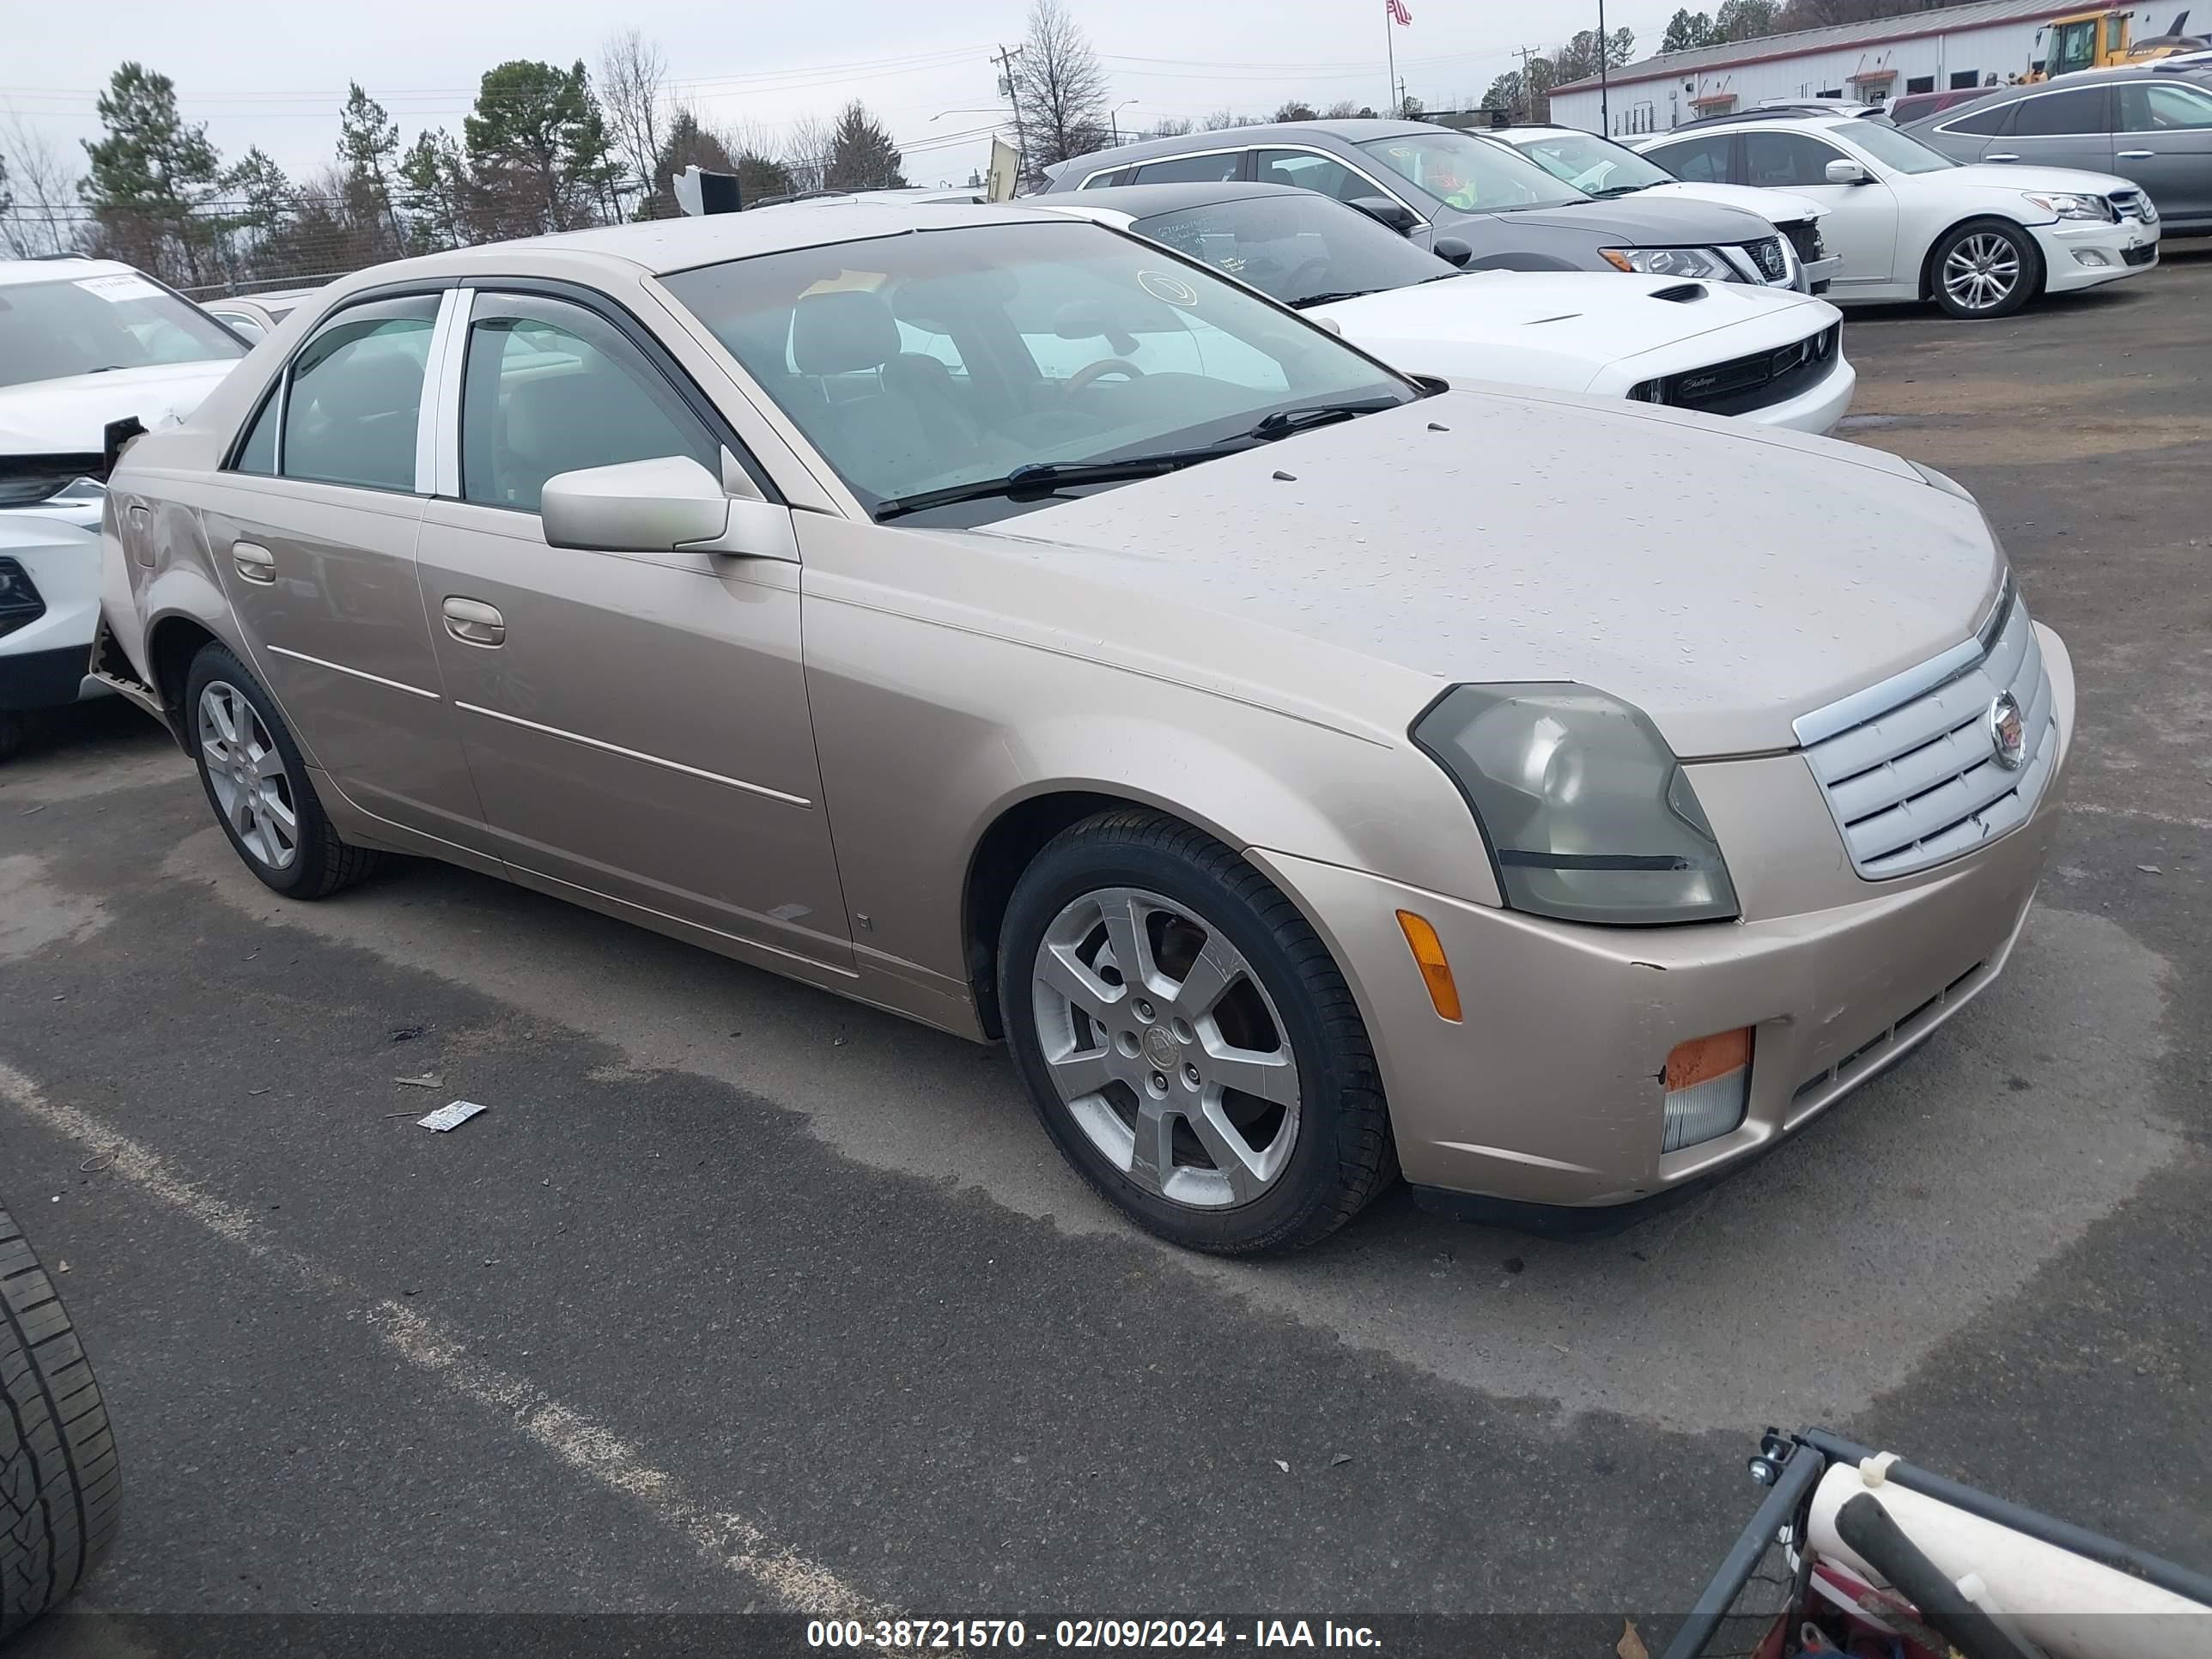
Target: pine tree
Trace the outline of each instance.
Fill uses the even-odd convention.
[[[401,196],[408,219],[407,240],[411,250],[421,252],[459,246],[465,231],[465,171],[460,150],[450,134],[441,128],[424,131],[400,160],[397,168]]]
[[[901,170],[902,158],[885,130],[870,115],[860,100],[854,100],[841,111],[833,134],[824,187],[835,191],[857,191],[903,187],[907,182]]]
[[[394,198],[393,183],[400,143],[398,128],[381,105],[368,96],[359,83],[352,82],[341,114],[341,131],[337,149],[338,161],[354,186],[349,193],[360,198],[375,223],[389,231],[392,251],[398,252],[403,240]]]
[[[474,232],[487,239],[566,230],[588,220],[588,206],[568,170],[576,155],[575,132],[587,120],[587,94],[579,62],[574,73],[542,62],[514,59],[483,74],[474,110],[463,122]]]
[[[178,109],[173,82],[128,61],[116,70],[96,106],[105,132],[100,141],[82,140],[90,169],[79,188],[94,213],[100,248],[185,286],[204,286],[215,274],[221,226],[203,210],[222,188],[220,155],[206,137],[204,125],[184,123]]]

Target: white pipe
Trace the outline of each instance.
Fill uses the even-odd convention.
[[[1885,1582],[1837,1534],[1835,1514],[1852,1497],[1871,1492],[1916,1546],[1954,1582],[1977,1576],[1981,1582],[1973,1600],[2003,1610],[2004,1621],[2055,1659],[2203,1659],[2212,1651],[2212,1609],[2088,1559],[1883,1480],[1888,1458],[1875,1458],[1858,1466],[1838,1463],[1830,1468],[1814,1491],[1808,1522],[1809,1540],[1817,1553],[1839,1561],[1878,1584]]]

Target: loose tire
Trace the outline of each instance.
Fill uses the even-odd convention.
[[[2003,220],[1978,220],[1955,228],[1940,239],[1929,254],[1929,289],[1937,303],[1951,316],[1966,319],[1989,319],[2011,315],[2041,290],[2044,274],[2040,254],[2032,238],[2021,227]]]
[[[120,1484],[117,1457],[100,1389],[52,1282],[5,1208],[0,1208],[0,1642],[71,1593],[107,1551],[118,1526]]]
[[[190,666],[182,714],[207,799],[240,858],[265,885],[288,896],[307,900],[324,897],[371,874],[381,860],[379,853],[350,846],[338,836],[314,793],[302,755],[275,703],[249,669],[227,647],[212,642],[203,647]]]
[[[1127,810],[1100,814],[1063,832],[1039,854],[1018,882],[1001,930],[998,989],[1008,1042],[1045,1130],[1100,1194],[1147,1229],[1186,1247],[1226,1255],[1290,1249],[1318,1241],[1352,1218],[1396,1173],[1386,1107],[1370,1042],[1348,987],[1323,944],[1290,901],[1234,852],[1193,827],[1151,811]]]

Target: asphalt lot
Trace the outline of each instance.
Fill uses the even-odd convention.
[[[1850,434],[1952,472],[1984,501],[2039,616],[2069,638],[2084,703],[2069,828],[2010,973],[1929,1047],[1744,1178],[1610,1240],[1549,1243],[1431,1218],[1396,1194],[1326,1246],[1291,1261],[1229,1265],[1182,1255],[1123,1226],[1064,1170],[1030,1119],[1005,1059],[488,879],[413,865],[319,907],[276,901],[230,854],[181,757],[128,708],[89,708],[0,775],[0,1189],[44,1249],[100,1371],[125,1464],[125,1535],[86,1600],[102,1613],[839,1610],[1013,1615],[1680,1610],[1750,1512],[1741,1462],[1761,1425],[1818,1422],[2197,1566],[2212,1568],[2212,1255],[2207,1097],[2212,1063],[2212,249],[2184,248],[2150,276],[1988,325],[1901,311],[1855,317],[1845,342],[1863,375]],[[410,1120],[457,1096],[494,1109],[447,1137]]]

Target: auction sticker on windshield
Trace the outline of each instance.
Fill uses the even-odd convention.
[[[76,286],[111,303],[118,303],[155,296],[162,291],[152,282],[133,273],[119,273],[77,280]]]

